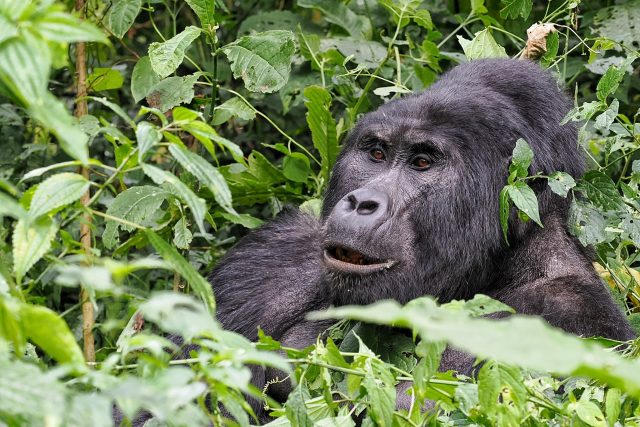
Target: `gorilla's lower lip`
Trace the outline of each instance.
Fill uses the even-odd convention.
[[[364,274],[378,272],[391,268],[396,264],[396,261],[390,260],[383,260],[373,259],[355,250],[338,246],[326,248],[324,254],[324,258],[325,262],[328,267],[345,273]]]

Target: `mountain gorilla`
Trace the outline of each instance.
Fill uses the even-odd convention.
[[[389,298],[403,303],[428,294],[443,302],[471,297],[477,293],[485,293],[513,307],[519,313],[542,315],[549,323],[574,334],[626,340],[634,337],[633,331],[593,269],[587,251],[566,231],[569,201],[551,192],[544,179],[533,182],[544,227],[520,221],[514,211],[509,222],[508,244],[504,241],[499,221],[499,192],[506,183],[511,155],[517,139],[524,138],[535,152],[530,173],[564,171],[578,179],[585,169],[574,125],[559,125],[569,108],[568,99],[560,92],[553,77],[531,62],[520,60],[480,60],[455,67],[424,92],[388,103],[361,118],[346,142],[334,168],[320,218],[291,209],[242,239],[221,261],[210,276],[218,303],[218,319],[229,329],[256,340],[258,327],[286,345],[299,348],[312,344],[329,324],[305,320],[306,313],[333,305],[366,304]],[[441,367],[468,373],[474,358],[448,349]],[[257,372],[254,381],[263,386],[270,372]],[[286,389],[276,398],[286,398]]]

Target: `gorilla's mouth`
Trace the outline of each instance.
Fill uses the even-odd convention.
[[[363,274],[377,272],[391,268],[397,262],[392,260],[384,260],[373,258],[353,249],[342,246],[331,246],[325,249],[324,256],[325,262],[327,266],[333,269],[348,273]]]

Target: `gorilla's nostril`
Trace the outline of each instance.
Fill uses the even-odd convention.
[[[358,205],[358,202],[355,196],[351,194],[347,196],[346,201],[347,201],[346,208],[347,211],[352,211],[356,209]]]
[[[363,201],[358,205],[357,209],[357,213],[361,215],[368,215],[372,214],[377,210],[379,206],[378,202],[372,201]]]

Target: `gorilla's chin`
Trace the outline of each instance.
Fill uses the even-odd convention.
[[[353,249],[342,246],[329,246],[324,251],[324,261],[326,266],[331,270],[342,273],[359,275],[377,273],[392,268],[398,261],[379,259],[375,258]]]

